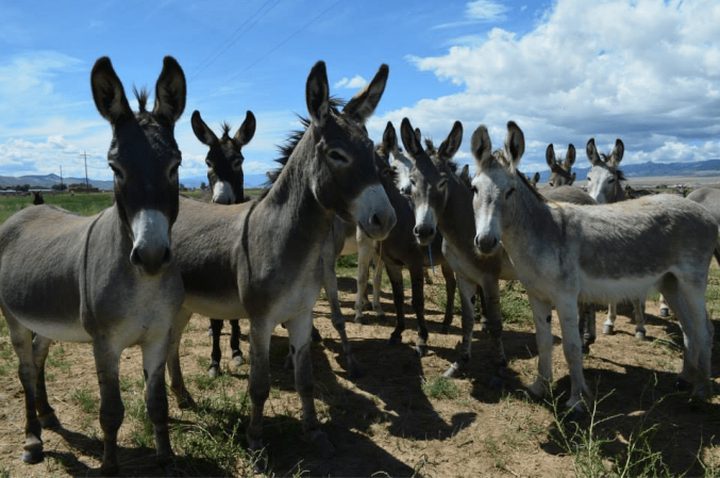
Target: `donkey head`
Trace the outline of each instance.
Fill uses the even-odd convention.
[[[576,177],[575,173],[571,171],[576,159],[576,151],[573,144],[569,144],[564,160],[556,157],[553,144],[549,144],[546,150],[546,161],[551,171],[551,174],[548,183],[549,187],[557,187],[565,185],[572,185]]]
[[[382,65],[371,82],[348,102],[340,112],[331,106],[325,62],[318,62],[312,69],[307,79],[306,92],[306,102],[311,121],[308,129],[312,139],[312,190],[316,199],[325,209],[332,210],[345,219],[353,221],[371,238],[380,240],[385,238],[397,221],[395,213],[380,182],[376,166],[374,145],[368,137],[365,122],[374,111],[384,91],[389,71],[387,65]]]
[[[409,195],[411,190],[410,177],[410,171],[412,168],[412,163],[410,159],[402,153],[399,147],[396,132],[392,122],[388,122],[383,135],[382,148],[388,155],[389,164],[395,175],[395,185],[400,192],[405,195]]]
[[[199,111],[195,110],[192,115],[191,120],[192,129],[199,141],[208,146],[209,150],[205,160],[208,167],[207,175],[212,193],[212,202],[222,204],[232,204],[244,202],[244,176],[242,166],[244,159],[241,148],[248,143],[254,136],[256,125],[255,117],[251,111],[247,111],[245,120],[232,138],[229,134],[231,128],[227,123],[223,123],[223,133],[220,140],[202,119]]]
[[[178,168],[181,162],[181,155],[174,137],[174,124],[183,112],[186,99],[186,83],[184,73],[175,59],[167,55],[164,59],[162,71],[157,81],[155,95],[155,103],[152,111],[146,111],[147,92],[136,93],[140,108],[137,114],[131,110],[122,85],[113,68],[109,58],[103,57],[96,61],[91,74],[91,83],[94,101],[100,114],[112,124],[113,135],[108,155],[108,163],[114,174],[114,186],[115,200],[121,220],[132,241],[130,262],[149,274],[155,274],[170,261],[170,229],[178,214]]]
[[[537,188],[537,184],[539,183],[540,177],[540,173],[536,171],[532,177],[526,176],[528,175],[525,176],[529,185],[530,185],[534,188]]]
[[[448,164],[459,148],[462,141],[463,128],[459,121],[455,122],[446,140],[441,145],[432,159],[421,145],[420,139],[407,118],[403,118],[401,125],[401,137],[406,150],[412,159],[413,165],[410,173],[411,195],[415,210],[415,225],[413,232],[418,243],[422,245],[427,245],[431,243],[436,233],[438,217],[443,213],[447,204],[449,194],[448,181],[453,174]]]
[[[622,171],[618,169],[624,153],[624,145],[620,138],[616,139],[615,145],[610,155],[602,154],[598,153],[593,137],[588,142],[586,148],[587,157],[592,166],[588,174],[588,194],[599,203],[610,203],[619,201],[625,198],[624,192],[621,183],[625,179]]]
[[[504,148],[493,153],[487,129],[484,125],[479,126],[473,134],[471,142],[471,149],[476,161],[477,173],[472,181],[473,203],[476,228],[475,244],[481,255],[493,254],[499,249],[503,226],[503,220],[511,220],[508,216],[509,203],[517,197],[515,193],[519,187],[527,187],[534,191],[523,174],[516,170],[525,148],[524,135],[516,123],[510,121],[507,125],[508,130]]]

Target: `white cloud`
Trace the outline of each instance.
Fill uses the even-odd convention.
[[[475,1],[468,2],[466,6],[465,16],[469,19],[487,22],[499,21],[505,19],[504,14],[508,11],[507,7],[499,2],[490,0],[473,0]]]
[[[355,75],[353,78],[344,77],[338,81],[334,84],[334,88],[338,89],[342,88],[349,89],[356,89],[364,87],[368,82],[366,79],[359,75]]]
[[[626,146],[626,162],[657,160],[692,160],[718,158],[717,140],[720,136],[720,122],[716,119],[720,108],[720,36],[712,26],[720,24],[720,3],[711,0],[691,2],[657,2],[649,0],[600,2],[571,0],[559,0],[532,30],[523,35],[495,27],[482,40],[450,47],[445,55],[430,57],[410,56],[409,60],[421,71],[432,72],[437,78],[461,86],[462,92],[447,96],[426,98],[409,107],[387,113],[371,122],[371,134],[379,135],[386,120],[398,121],[407,115],[415,125],[440,140],[446,136],[455,118],[464,122],[466,140],[480,123],[488,124],[494,144],[499,145],[504,140],[506,122],[512,118],[523,128],[528,146],[524,163],[527,170],[543,166],[545,146],[550,142],[563,146],[572,141],[581,152],[589,137],[595,137],[599,144],[611,145],[616,137],[622,137]]]

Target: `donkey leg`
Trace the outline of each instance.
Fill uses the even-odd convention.
[[[5,311],[3,311],[8,325],[12,344],[19,360],[18,375],[24,391],[26,416],[25,431],[25,442],[23,448],[22,460],[26,463],[33,464],[41,462],[44,458],[41,434],[42,429],[41,424],[37,417],[36,406],[36,395],[37,373],[36,367],[33,357],[32,332],[21,324]]]
[[[355,323],[365,323],[363,311],[366,301],[367,286],[369,274],[370,261],[372,257],[372,252],[369,248],[367,241],[358,241],[358,260],[357,283],[357,292],[355,304]]]
[[[639,340],[645,340],[646,336],[645,321],[645,305],[644,300],[636,299],[638,300],[633,300],[633,307],[635,327],[635,338]]]
[[[100,423],[103,433],[104,450],[101,468],[101,473],[107,475],[115,475],[118,470],[117,447],[117,432],[124,418],[124,406],[121,399],[119,380],[119,363],[120,351],[115,350],[109,342],[97,338],[93,343],[94,355],[100,390]]]
[[[157,340],[153,340],[142,344],[143,372],[146,382],[145,397],[148,416],[153,426],[157,458],[160,465],[165,465],[173,455],[169,437],[168,420],[168,403],[165,382],[165,371],[169,340],[166,336]]]
[[[392,286],[393,300],[396,312],[396,326],[389,340],[390,345],[395,345],[402,342],[402,334],[405,329],[404,304],[404,290],[402,272],[402,268],[394,265],[386,264],[386,270]]]
[[[660,291],[663,295],[668,305],[672,308],[679,320],[681,329],[683,333],[684,348],[683,353],[683,366],[677,378],[675,386],[680,391],[690,391],[694,379],[695,371],[688,353],[688,336],[685,327],[684,319],[679,318],[689,316],[688,307],[684,297],[680,292],[677,279],[673,276],[664,280],[660,287]]]
[[[212,378],[216,378],[220,373],[221,348],[220,343],[221,331],[223,327],[223,320],[219,319],[210,319],[210,325],[212,332],[212,339],[211,362],[208,369],[208,375]]]
[[[196,405],[185,385],[180,366],[179,355],[179,350],[181,335],[191,316],[192,312],[186,309],[181,309],[177,316],[175,317],[171,331],[170,342],[168,350],[167,362],[167,366],[171,381],[171,390],[177,401],[179,408],[184,409],[194,408]]]
[[[551,304],[530,296],[529,299],[533,315],[535,326],[536,340],[538,352],[538,375],[535,381],[529,388],[530,393],[539,398],[544,397],[551,385],[553,380],[552,363],[552,353],[553,339],[551,331],[551,317],[552,308]]]
[[[230,342],[232,357],[231,362],[234,367],[240,367],[244,362],[244,357],[240,347],[240,320],[230,320],[231,332]]]
[[[257,472],[263,472],[268,464],[262,440],[263,414],[264,405],[269,395],[270,388],[269,365],[269,350],[273,324],[269,324],[266,317],[258,317],[250,322],[250,358],[249,391],[251,402],[250,422],[246,430],[246,434],[250,451],[255,455],[255,467]]]
[[[424,356],[427,352],[427,343],[429,335],[426,324],[424,314],[424,287],[423,266],[421,262],[410,269],[411,280],[412,296],[411,300],[414,311],[416,315],[418,331],[418,337],[415,349],[419,356]]]
[[[325,434],[320,428],[314,403],[314,385],[310,345],[310,325],[312,321],[312,312],[308,311],[287,322],[288,333],[295,364],[294,372],[296,390],[300,397],[302,405],[303,423],[303,429],[307,440],[317,447],[324,459],[334,454],[334,448]]]
[[[382,274],[384,263],[380,254],[376,254],[375,259],[375,266],[373,278],[373,293],[372,306],[375,313],[379,320],[385,320],[385,314],[382,308],[380,299],[382,287]]]
[[[579,315],[579,329],[581,336],[583,353],[588,353],[591,345],[595,342],[596,338],[595,305],[590,303],[578,303]]]
[[[36,408],[41,425],[45,429],[57,429],[61,426],[53,408],[50,406],[47,395],[45,376],[45,365],[49,350],[50,345],[53,344],[51,340],[36,334],[33,340],[33,355],[37,373],[36,396]]]
[[[495,365],[502,368],[507,366],[507,361],[502,340],[502,331],[503,327],[500,306],[500,294],[498,277],[490,274],[485,274],[481,279],[484,312],[486,319],[486,330],[489,331],[492,350],[491,351]]]
[[[583,402],[583,395],[590,397],[591,395],[584,379],[582,345],[579,333],[578,324],[578,309],[576,300],[569,300],[565,303],[555,304],[558,314],[561,327],[563,351],[569,370],[571,382],[571,393],[566,405],[573,411],[581,411],[584,409]]]
[[[666,318],[670,316],[670,312],[668,304],[667,304],[663,294],[661,294],[659,300],[660,304],[659,305],[659,316],[663,318]],[[720,262],[720,258],[719,260],[719,264]]]
[[[467,278],[458,274],[457,281],[460,294],[461,308],[462,341],[459,360],[453,363],[443,374],[444,377],[449,378],[453,377],[460,371],[467,367],[469,363],[471,355],[472,335],[475,321],[474,318],[474,308],[472,298],[476,291],[476,285],[468,280]]]
[[[617,315],[616,311],[616,307],[617,307],[616,303],[609,303],[608,306],[608,312],[607,317],[603,325],[603,335],[614,335],[614,324]]]
[[[454,312],[454,307],[455,293],[457,285],[455,274],[451,267],[447,264],[442,264],[441,267],[442,273],[445,280],[446,288],[446,300],[445,313],[441,331],[443,334],[447,334],[452,323]]]
[[[352,352],[352,349],[346,331],[345,318],[342,313],[338,293],[337,278],[334,266],[334,261],[328,264],[323,259],[323,283],[330,306],[331,310],[331,318],[333,326],[340,337],[344,355],[350,375],[356,377],[360,375],[360,370]]]

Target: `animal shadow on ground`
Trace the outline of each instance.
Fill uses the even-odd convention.
[[[316,398],[325,404],[319,408],[319,417],[327,417],[327,423],[322,427],[335,447],[335,455],[328,459],[322,459],[315,454],[313,448],[302,440],[302,425],[299,419],[283,415],[265,419],[264,434],[268,443],[272,469],[281,474],[292,474],[298,467],[312,476],[368,476],[381,471],[392,476],[413,476],[413,468],[394,457],[367,437],[373,425],[395,419],[388,406],[385,410],[379,409],[376,399],[350,389],[340,383],[321,345],[313,345],[312,356]],[[274,336],[271,345],[271,386],[290,391],[295,389],[293,371],[284,367],[289,342],[286,337]],[[293,393],[288,404],[294,416],[299,415],[299,399]],[[326,340],[336,354],[342,354],[342,346],[334,340]]]
[[[189,456],[176,456],[171,462],[164,466],[160,466],[155,459],[155,450],[147,447],[136,447],[130,448],[118,446],[118,457],[121,476],[219,476],[224,474],[223,470],[210,460]],[[62,427],[56,430],[46,432],[57,433],[74,449],[87,456],[91,456],[101,461],[103,450],[103,441]],[[72,476],[103,476],[99,468],[91,468],[82,462],[72,453],[47,450],[45,454],[47,458],[51,458],[60,463],[66,473]]]
[[[594,358],[622,371],[586,367],[585,374],[588,384],[595,396],[594,439],[601,441],[600,450],[603,458],[622,463],[628,452],[628,441],[637,440],[635,461],[650,450],[659,453],[671,476],[702,476],[706,473],[697,457],[703,448],[720,446],[720,404],[708,402],[700,402],[690,398],[688,392],[678,392],[675,386],[677,374],[634,365],[631,356],[626,360],[611,359],[595,356]],[[588,430],[591,418],[589,414],[577,422],[567,419],[552,425],[548,431],[547,441],[540,445],[542,449],[551,454],[568,452],[558,446],[563,434],[568,437],[578,437],[577,428]],[[682,353],[683,344],[682,333],[677,322],[671,319],[660,319],[656,317],[652,321],[666,328],[671,341],[646,341],[646,346],[667,347],[675,352],[673,359],[680,368],[681,359],[676,352]],[[554,393],[557,404],[553,406],[551,398],[543,404],[551,411],[556,408],[562,413],[564,400],[570,389],[570,381],[567,374],[555,384]],[[717,371],[720,366],[720,357],[715,353],[712,360],[712,370]],[[642,469],[629,470],[631,474],[640,473]],[[717,338],[718,321],[713,321]],[[593,403],[587,407],[592,410]]]

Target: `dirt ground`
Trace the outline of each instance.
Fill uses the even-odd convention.
[[[413,350],[415,321],[406,296],[408,323],[401,346],[386,344],[395,321],[388,286],[382,296],[387,319],[381,322],[369,311],[367,325],[348,323],[348,333],[364,374],[352,380],[345,369],[338,338],[330,323],[328,303],[322,298],[316,307],[316,324],[325,340],[313,347],[317,407],[323,426],[337,450],[333,457],[322,460],[302,438],[299,400],[293,389],[292,373],[283,367],[287,345],[286,330],[278,328],[272,342],[272,391],[265,408],[265,432],[272,474],[314,476],[539,476],[556,477],[592,474],[578,464],[583,453],[594,453],[606,470],[621,467],[630,444],[632,460],[660,461],[667,475],[711,476],[720,462],[720,396],[704,404],[689,403],[686,395],[675,393],[674,382],[681,363],[681,336],[676,320],[657,318],[657,303],[648,301],[648,340],[640,343],[633,338],[634,327],[624,315],[618,318],[616,335],[600,337],[584,361],[586,379],[599,400],[593,419],[581,422],[585,429],[594,425],[593,442],[575,439],[572,451],[563,446],[562,432],[573,429],[571,424],[558,428],[552,403],[532,400],[523,389],[534,377],[537,359],[533,327],[526,319],[509,318],[503,336],[510,367],[499,376],[490,364],[487,336],[476,326],[472,363],[462,377],[447,385],[436,379],[455,358],[460,331],[457,314],[449,335],[440,334],[444,291],[438,271],[434,285],[426,287],[426,312],[430,330],[430,353],[420,359]],[[102,451],[97,413],[97,385],[90,346],[79,344],[54,345],[48,369],[48,395],[64,428],[60,432],[44,431],[46,461],[32,466],[20,462],[24,422],[23,393],[15,372],[15,361],[5,329],[0,342],[0,476],[97,476]],[[191,434],[213,429],[199,413],[181,411],[170,397],[176,464],[163,470],[154,464],[152,442],[144,444],[136,415],[141,414],[142,379],[139,349],[128,349],[123,355],[121,368],[126,415],[120,434],[121,473],[132,475],[162,475],[204,476],[229,474],[225,458],[209,451],[228,443],[190,442]],[[242,448],[248,408],[246,392],[249,365],[228,370],[229,346],[223,335],[223,376],[214,382],[205,378],[210,349],[206,318],[194,316],[182,345],[182,364],[190,390],[206,411],[240,422],[234,442]],[[560,343],[558,320],[553,320],[555,397],[569,392],[569,381]],[[346,277],[340,280],[343,311],[350,318],[354,301],[355,280]],[[240,460],[231,474],[252,474],[246,460]],[[720,362],[717,352],[712,360],[716,384]],[[243,350],[247,356],[247,323],[243,322]],[[626,476],[639,476],[641,464]],[[604,314],[598,313],[599,330]]]

